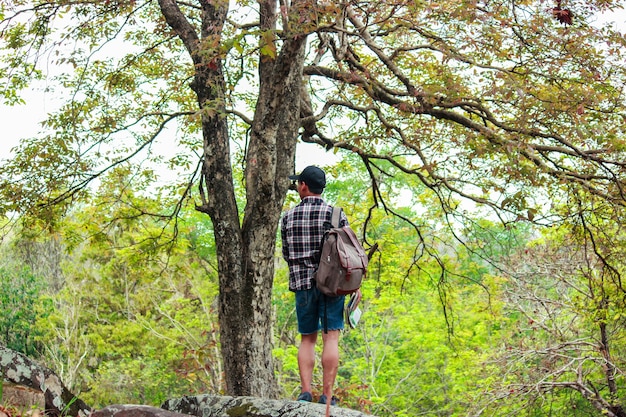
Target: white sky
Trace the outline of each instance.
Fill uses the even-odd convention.
[[[18,145],[20,139],[36,135],[40,129],[40,124],[45,118],[47,113],[55,108],[51,103],[52,99],[43,92],[30,90],[31,91],[25,91],[22,95],[27,104],[23,105],[7,106],[0,104],[0,126],[2,126],[0,135],[2,146],[0,149],[0,158],[7,158],[9,149]]]

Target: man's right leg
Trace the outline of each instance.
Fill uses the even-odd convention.
[[[301,394],[298,399],[304,401],[311,401],[313,372],[315,364],[315,350],[319,326],[318,305],[315,289],[296,291],[296,311],[298,322],[298,330],[301,335],[301,342],[298,351],[298,363],[301,382]]]
[[[326,317],[326,325],[329,331],[322,333],[323,343],[322,361],[323,373],[323,395],[320,399],[320,402],[324,402],[335,405],[336,400],[332,395],[334,385],[338,371],[339,361],[339,350],[338,345],[341,331],[344,327],[344,316],[343,318],[345,296],[333,298],[325,297],[324,302],[325,304],[324,309]],[[329,410],[327,406],[327,415]]]
[[[327,333],[323,333],[323,351],[322,355],[323,377],[323,393],[329,403],[332,396],[333,388],[338,370],[339,360],[339,351],[338,346],[340,331],[338,330],[332,330]]]

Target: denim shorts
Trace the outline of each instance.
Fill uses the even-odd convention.
[[[297,320],[298,320],[298,332],[305,335],[315,333],[325,328],[328,330],[344,330],[344,316],[343,312],[344,306],[345,296],[333,297],[324,296],[315,286],[309,290],[301,290],[295,292]]]

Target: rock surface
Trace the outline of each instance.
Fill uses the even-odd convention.
[[[48,416],[59,416],[64,415],[85,417],[91,412],[91,408],[82,401],[69,392],[57,376],[49,369],[39,364],[20,353],[9,349],[0,344],[0,369],[6,381],[19,385],[31,388],[42,392],[45,399],[45,411]]]
[[[254,397],[238,397],[203,395],[188,396],[177,399],[172,399],[165,402],[161,407],[166,410],[198,417],[320,417],[326,415],[326,406],[321,404],[282,400],[263,399]],[[336,407],[330,407],[330,415],[338,417],[364,417],[368,415],[358,411]]]
[[[1,392],[2,396],[0,400],[0,404],[4,406],[15,406],[28,409],[33,409],[44,410],[45,406],[45,400],[43,392],[37,389],[22,386],[9,383],[3,383]]]
[[[188,417],[181,414],[160,408],[142,405],[111,405],[102,409],[94,411],[91,415],[91,417]]]

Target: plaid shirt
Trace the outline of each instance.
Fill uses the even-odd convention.
[[[325,231],[332,227],[332,206],[328,205],[321,197],[310,196],[303,198],[298,205],[285,213],[281,222],[281,232],[283,256],[289,267],[289,289],[293,291],[306,290],[314,287],[313,276],[318,265],[322,239]],[[349,224],[343,210],[339,222],[341,227]]]

